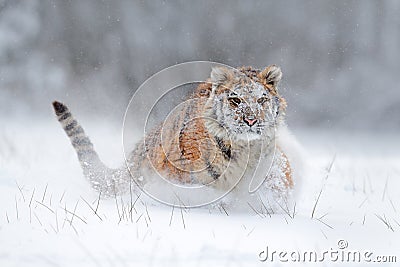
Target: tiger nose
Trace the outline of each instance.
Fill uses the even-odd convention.
[[[248,126],[252,127],[257,121],[257,119],[253,116],[246,116],[248,117],[244,117],[244,120]]]

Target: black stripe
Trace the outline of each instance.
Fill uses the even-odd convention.
[[[71,123],[64,127],[65,130],[68,131],[72,130],[72,129],[78,125],[77,121],[75,120],[74,119]]]
[[[214,136],[215,141],[216,139],[217,145],[218,147],[223,154],[224,158],[227,159],[231,159],[231,149],[230,145],[226,146],[222,139],[216,136]]]
[[[74,146],[91,145],[92,145],[92,144],[88,137],[77,137],[72,140],[72,145]]]
[[[64,112],[68,111],[68,108],[63,104],[57,101],[55,101],[52,103],[56,114],[58,116],[62,115]]]
[[[71,130],[72,131],[67,131],[67,135],[70,137],[72,137],[76,135],[84,133],[84,131],[82,127],[77,127]]]
[[[71,113],[70,112],[66,112],[68,113],[64,113],[63,115],[60,115],[62,116],[58,119],[60,122],[63,121],[68,118],[71,117]]]
[[[275,103],[277,107],[276,114],[276,116],[278,116],[280,111],[280,102],[278,97],[276,95],[274,98]]]
[[[191,116],[193,107],[190,105],[186,107],[185,116],[184,115],[183,123],[186,124],[189,120],[190,118],[191,120],[190,114]]]
[[[184,133],[184,129],[186,128],[182,127],[179,133],[178,140],[178,144],[181,155],[182,156],[184,156],[185,152],[184,146],[183,148],[181,145],[183,142],[182,137],[183,139]]]
[[[182,157],[185,153],[184,149],[185,148],[181,147],[182,139],[184,135],[188,125],[186,124],[189,122],[192,108],[191,106],[187,106],[185,112],[185,114],[183,118],[182,125],[179,125],[180,129],[178,138],[179,146],[179,147]],[[179,115],[179,119],[178,122],[181,118]],[[194,122],[192,121],[191,121],[192,123]]]
[[[206,164],[206,168],[209,175],[215,180],[217,180],[221,175],[221,174],[217,172],[211,164],[211,163],[207,161]]]

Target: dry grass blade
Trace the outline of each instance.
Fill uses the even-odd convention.
[[[251,235],[251,234],[255,229],[257,227],[253,227],[247,235],[247,237]]]
[[[384,214],[384,218],[383,219],[380,215],[376,214],[375,215],[376,217],[386,225],[388,229],[390,229],[393,233],[394,231],[394,229],[393,228],[388,221],[385,215]]]
[[[47,192],[48,184],[48,182],[46,185],[42,199],[42,201],[40,202],[44,203],[44,200]]]
[[[334,163],[336,160],[336,155],[335,153],[327,169],[327,175],[326,173],[325,182],[328,179],[333,167]],[[319,202],[323,189],[325,185],[326,184],[324,184],[320,191],[316,201],[313,208],[311,216],[312,220],[314,217],[314,213],[315,215],[316,208]]]
[[[389,200],[389,201],[395,213],[397,213],[397,211],[393,202],[391,198],[389,197],[388,196]]]
[[[292,219],[294,219],[296,214],[296,203],[297,205],[296,201],[294,204],[292,216]]]
[[[388,184],[389,176],[388,176],[385,183],[384,190],[382,196],[382,200],[383,202],[386,194]]]
[[[149,222],[151,222],[151,218],[150,218],[147,206],[147,204],[145,204],[145,209],[147,216],[149,220]]]
[[[140,198],[141,194],[140,192],[139,194],[133,203],[131,204],[130,211],[129,211],[132,218],[132,211],[134,210],[137,215],[137,210],[135,209],[135,205]]]
[[[115,202],[118,215],[119,219],[119,223],[122,219],[122,216],[119,209],[118,200],[116,195],[114,195],[115,199]]]
[[[175,205],[173,205],[172,208],[171,216],[170,217],[169,226],[171,226],[173,216],[175,207]]]
[[[366,197],[358,207],[359,208],[361,208],[368,199],[368,197]]]
[[[29,206],[30,208],[32,203],[32,202],[35,192],[35,188],[34,188],[30,199]]]
[[[16,184],[18,189],[22,196],[24,203],[25,201],[25,197],[23,193],[22,189],[17,182],[16,180],[15,182]]]
[[[327,180],[330,174],[333,167],[334,163],[336,160],[336,154],[334,154],[334,155],[331,162],[330,163],[327,169],[327,173],[325,179],[326,180]]]
[[[96,210],[95,208],[96,213],[97,213],[99,206],[101,194],[101,190],[99,193],[98,202],[97,200]]]
[[[100,217],[95,209],[93,209],[93,208],[81,195],[81,198],[89,207],[100,220],[103,221],[101,217]]]
[[[288,205],[287,199],[285,199],[285,207],[282,206],[279,202],[280,201],[275,201],[278,206],[283,210],[286,215],[287,215],[292,219],[293,219],[292,215],[290,213]]]
[[[67,190],[64,190],[62,195],[59,201],[59,203],[61,203],[65,195],[66,191]]]
[[[41,226],[43,226],[42,222],[40,220],[35,212],[34,211],[34,215],[37,220]]]
[[[311,218],[312,220],[314,217],[314,216],[316,209],[317,206],[322,193],[323,189],[321,189],[315,203],[312,211]]]
[[[143,212],[138,218],[136,221],[137,224],[138,222],[141,218],[143,216]]]
[[[227,216],[229,216],[229,215],[223,204],[220,205],[222,209]]]
[[[47,209],[54,214],[55,212],[49,207],[41,202],[37,201],[36,199],[35,202],[41,205]]]
[[[261,203],[262,206],[265,210],[267,214],[270,218],[272,217],[271,214],[265,204],[262,200],[260,196],[258,194],[257,196],[258,198]]]
[[[76,217],[86,224],[87,224],[87,222],[76,214],[76,212],[79,202],[79,200],[78,200],[74,208],[74,211],[72,212],[67,210],[66,207],[64,208],[65,212],[71,214],[72,216],[72,217],[70,221],[70,226],[72,226],[73,220]]]
[[[247,201],[248,206],[259,216],[262,218],[265,218],[266,216],[258,211],[248,202]]]
[[[16,215],[17,220],[19,220],[19,216],[18,203],[15,195],[15,201]]]
[[[125,218],[125,208],[122,196],[120,197],[121,207],[121,214],[118,224],[122,221],[123,218]]]
[[[328,240],[328,238],[324,231],[321,229],[320,228],[321,233],[322,233],[326,240]]]
[[[55,218],[56,222],[57,234],[59,231],[59,226],[57,212],[55,214]]]
[[[284,207],[277,201],[276,202],[276,203],[283,212],[291,218],[292,218],[290,213],[289,210],[288,210]]]
[[[335,229],[334,228],[320,219],[317,218],[317,220],[323,224],[331,229]]]
[[[66,212],[72,215],[72,217],[70,221],[70,225],[72,226],[73,219],[76,217],[77,218],[83,222],[83,223],[87,224],[87,222],[79,216],[76,214],[76,210],[75,208],[74,212],[68,211],[66,208],[65,210]]]
[[[183,207],[185,212],[187,212],[188,207],[187,209],[187,207],[181,199],[176,193],[175,191],[174,194],[179,202],[180,204],[180,208],[182,208]]]
[[[184,229],[186,229],[185,221],[184,218],[183,214],[182,207],[180,207],[180,211],[183,225]]]
[[[324,214],[317,219],[321,220],[329,214],[330,213],[326,213]]]

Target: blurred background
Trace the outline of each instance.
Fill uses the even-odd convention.
[[[260,68],[273,63],[281,66],[284,74],[281,91],[288,101],[288,120],[291,127],[379,131],[400,130],[400,2],[395,0],[375,1],[178,1],[85,0],[79,1],[55,0],[0,0],[0,119],[11,116],[33,118],[43,118],[51,114],[50,102],[54,99],[59,99],[71,105],[75,112],[109,121],[120,123],[129,99],[140,84],[153,74],[171,65],[194,60],[210,60],[234,66],[250,65]]]

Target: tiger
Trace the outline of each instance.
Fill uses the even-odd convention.
[[[278,198],[287,198],[294,188],[293,171],[288,157],[280,145],[276,143],[276,131],[285,126],[286,100],[279,94],[278,85],[282,78],[281,68],[275,65],[270,65],[262,69],[247,67],[232,68],[228,67],[216,67],[212,68],[209,78],[198,86],[177,111],[170,114],[165,121],[147,133],[144,137],[130,152],[125,164],[119,168],[109,168],[100,159],[91,141],[65,104],[58,101],[52,103],[57,118],[75,150],[84,175],[89,181],[92,187],[104,196],[125,195],[130,189],[133,181],[137,187],[145,186],[156,173],[172,183],[187,185],[199,184],[219,191],[236,190],[240,179],[253,176],[258,165],[269,169],[263,174],[261,187],[272,193]],[[270,167],[258,163],[264,160],[272,162]]]

